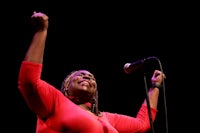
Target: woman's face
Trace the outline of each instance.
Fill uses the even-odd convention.
[[[80,70],[76,72],[73,76],[69,82],[69,84],[67,88],[68,88],[68,92],[70,96],[73,96],[78,98],[82,101],[87,102],[91,101],[97,89],[97,85],[96,80],[94,77],[95,76],[88,71],[86,70]]]

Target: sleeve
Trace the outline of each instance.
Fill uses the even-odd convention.
[[[58,90],[54,87],[46,82],[42,80],[41,81],[42,64],[38,64],[30,62],[23,61],[20,68],[18,80],[18,86],[19,90],[24,98],[30,109],[38,115],[39,117],[44,118],[45,118],[54,111],[54,102],[56,98],[57,94],[61,91]]]
[[[113,127],[114,126],[119,132],[133,133],[134,132],[140,133],[148,131],[151,127],[150,128],[150,123],[149,119],[148,110],[146,105],[142,104],[142,105],[136,117],[127,116],[127,115],[118,114],[114,113],[115,114],[110,113],[106,113],[106,116],[109,121]],[[154,122],[157,112],[157,110],[152,108],[151,109],[152,119]]]

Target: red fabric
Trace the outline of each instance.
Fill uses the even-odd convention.
[[[82,109],[67,98],[57,89],[53,86],[41,79],[42,65],[23,61],[21,67],[19,74],[18,87],[21,93],[31,110],[36,114],[38,118],[36,128],[36,133],[96,133],[126,133],[143,132],[150,128],[149,120],[148,115],[148,111],[146,105],[142,105],[136,117],[136,118],[120,114],[107,112],[102,112],[104,116],[99,117]],[[154,121],[157,110],[151,108],[152,118]]]

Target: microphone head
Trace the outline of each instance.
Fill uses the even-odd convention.
[[[131,63],[126,63],[123,68],[124,68],[124,72],[128,74],[130,73],[129,66],[130,68]]]

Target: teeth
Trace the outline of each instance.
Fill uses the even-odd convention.
[[[85,81],[81,82],[81,85],[89,85],[89,83]]]

